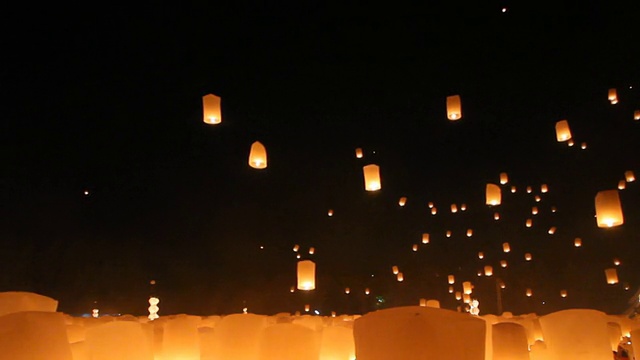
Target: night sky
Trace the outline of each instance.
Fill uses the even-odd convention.
[[[465,279],[474,283],[481,314],[496,313],[496,277],[507,283],[502,295],[505,312],[543,314],[567,308],[589,308],[620,314],[640,285],[640,181],[630,183],[620,193],[626,224],[608,230],[596,227],[594,197],[599,190],[615,189],[627,169],[640,176],[640,121],[633,121],[633,111],[640,108],[640,51],[636,10],[592,5],[576,10],[562,4],[550,10],[486,1],[473,9],[447,7],[372,14],[311,6],[285,9],[265,6],[229,9],[212,5],[186,10],[170,8],[81,10],[82,15],[58,7],[10,14],[2,26],[3,65],[0,71],[2,166],[0,181],[0,291],[32,291],[60,300],[59,310],[79,316],[98,306],[100,312],[145,315],[151,293],[160,296],[160,315],[183,313],[207,315],[248,311],[265,314],[301,311],[306,303],[322,313],[362,313],[385,307],[418,304],[419,298],[438,299],[449,310],[461,304],[448,292],[447,275],[455,274],[457,292]],[[296,281],[296,243],[302,256],[317,263],[317,290],[289,293]],[[223,123],[213,126],[202,122],[202,96],[211,93],[222,96]],[[498,182],[501,171],[509,174],[501,205],[490,209],[484,202],[485,184]],[[269,168],[258,171],[247,166],[249,147],[256,140],[267,147]],[[380,164],[383,190],[373,193],[364,191],[362,165]],[[445,98],[457,94],[462,97],[463,119],[453,122],[446,119]],[[556,142],[554,124],[567,118],[577,145]],[[604,272],[618,258],[619,285],[607,285]],[[617,88],[620,103],[612,106],[607,99],[608,88]],[[485,264],[494,266],[494,277],[476,276]],[[400,284],[390,270],[398,265],[406,279]],[[448,207],[465,203],[469,210],[452,214]],[[419,244],[424,232],[431,234],[430,244]],[[433,201],[439,212],[433,217],[427,204]],[[510,242],[512,252],[502,253],[502,242]],[[364,159],[355,158],[356,147],[364,148]],[[576,236],[584,240],[581,249],[572,246]],[[400,196],[408,197],[406,207],[398,206]],[[549,193],[541,194],[540,184],[549,184]],[[539,207],[539,215],[530,216],[532,205]],[[533,218],[533,228],[525,228],[525,219]],[[509,261],[506,270],[499,267],[499,260]],[[524,261],[526,251],[534,255],[531,262]]]

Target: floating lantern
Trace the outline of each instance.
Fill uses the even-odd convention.
[[[407,201],[407,197],[401,197],[398,202],[399,206],[403,207],[405,206]]]
[[[309,304],[305,304],[304,309],[305,312],[309,312],[310,310],[310,306]]]
[[[453,286],[449,286],[448,288],[448,292],[450,293],[454,293],[454,288]]]
[[[616,88],[610,88],[608,92],[608,99],[610,102],[610,103],[614,105],[618,103],[617,91]]]
[[[633,171],[630,170],[625,172],[625,178],[626,182],[634,182],[635,180],[635,176]]]
[[[621,263],[619,259],[617,258],[615,258],[614,257],[613,262],[615,266],[619,266]]]
[[[362,148],[356,148],[355,151],[356,158],[360,158],[359,159],[363,157],[363,152]]]
[[[526,189],[526,193],[530,194],[532,192],[532,188],[531,186],[527,186]]]
[[[412,250],[415,252],[417,252],[418,248],[418,245],[417,244],[413,244],[412,246]]]
[[[428,206],[430,209],[434,207],[434,203],[433,202],[429,202],[428,205]]]
[[[473,288],[471,282],[467,281],[462,283],[463,287],[463,293],[466,294],[471,294]]]
[[[470,294],[463,294],[463,301],[465,304],[469,304],[471,303],[471,299]]]
[[[499,180],[501,182],[499,183],[503,185],[508,183],[508,176],[506,172],[501,172],[500,175]]]
[[[438,208],[435,207],[431,208],[431,213],[432,215],[436,215],[437,213],[437,209]]]
[[[548,185],[546,184],[542,184],[541,187],[541,193],[547,193],[548,191]]]
[[[290,288],[290,292],[293,293],[295,292],[295,286],[291,286]]]
[[[555,234],[557,228],[554,226],[550,228],[549,227],[548,234],[552,235]]]
[[[453,275],[448,275],[448,285],[449,283],[451,285],[455,283],[455,276]]]
[[[500,219],[500,214],[497,212],[495,212],[494,215],[494,220],[496,220],[496,221]]]
[[[502,248],[503,246],[503,251],[504,253],[508,253],[512,250],[510,248],[510,244],[508,242],[504,242],[506,243],[503,243]]]
[[[490,183],[489,182],[486,186],[486,205],[495,206],[500,205],[501,203],[501,190],[498,185]]]
[[[541,197],[539,195],[535,195],[534,198],[535,202],[539,202],[541,201]]]
[[[400,282],[404,281],[404,277],[402,272],[399,272],[397,275],[397,281]]]
[[[422,243],[424,244],[428,244],[429,242],[429,237],[430,237],[429,233],[423,233],[422,236]]]
[[[459,292],[455,292],[455,296],[456,300],[460,301],[462,298],[462,293],[458,291]]]
[[[500,280],[499,283],[499,285],[501,289],[505,289],[506,287],[506,283],[505,285],[504,281]]]
[[[618,183],[618,190],[622,190],[626,189],[626,181],[624,180],[620,180]]]
[[[310,247],[309,250],[309,254],[312,255],[315,253],[315,249],[314,247]]]
[[[567,290],[562,290],[560,291],[560,295],[562,298],[566,298],[567,296]]]
[[[467,210],[467,206],[464,202],[463,204],[461,204],[460,209],[461,211],[465,211]]]
[[[595,198],[595,202],[597,225],[602,228],[618,226],[624,223],[623,215],[618,190],[606,190],[598,192]]]
[[[398,266],[392,266],[392,272],[395,276],[396,275],[399,273],[399,269]]]
[[[573,147],[574,145],[574,141],[573,139],[569,139],[567,143],[567,144],[569,147]]]
[[[555,126],[557,139],[558,142],[563,142],[568,140],[572,138],[572,137],[568,121],[566,120],[562,120],[557,122]]]
[[[525,223],[525,226],[528,228],[532,227],[532,219],[527,219]]]
[[[446,97],[447,113],[448,119],[453,121],[461,119],[462,115],[461,108],[461,99],[459,95],[454,95]]]
[[[209,94],[204,96],[203,97],[203,121],[208,124],[213,124],[213,125],[221,123],[222,119],[221,112],[221,98],[213,94]]]
[[[508,264],[506,260],[501,260],[500,262],[500,266],[503,268],[507,268]]]
[[[574,246],[577,247],[581,247],[582,245],[582,239],[578,237],[577,236],[574,240]]]
[[[640,110],[635,110],[634,113],[634,120],[640,120]]]
[[[530,253],[525,253],[524,257],[526,261],[531,261],[532,259],[532,254]]]
[[[452,204],[451,207],[451,213],[457,213],[458,209],[456,204]]]
[[[516,186],[511,186],[511,193],[516,193],[517,191],[517,190]]]
[[[477,272],[477,276],[480,277],[483,275],[483,271],[482,270],[478,270]]]
[[[452,233],[450,230],[447,230],[446,233],[446,237],[449,238],[451,237]]]
[[[298,281],[297,286],[298,290],[315,290],[315,274],[316,266],[314,262],[310,260],[304,260],[298,262],[297,267],[297,275]]]
[[[586,142],[582,142],[581,145],[581,149],[583,150],[587,149],[587,144]]]
[[[365,186],[365,191],[376,191],[381,189],[381,181],[380,177],[379,166],[374,164],[370,164],[363,167],[364,180]]]
[[[335,214],[334,213],[333,209],[329,209],[327,213],[328,216],[331,217]]]
[[[479,259],[483,259],[484,257],[484,253],[482,252],[478,252],[478,257]]]
[[[267,166],[267,154],[266,149],[263,144],[256,140],[251,146],[248,163],[251,167],[257,169],[265,169]]]
[[[607,284],[613,285],[618,283],[618,277],[616,268],[607,268],[609,269],[605,269],[605,274],[607,282]]]
[[[527,288],[525,293],[527,297],[531,297],[533,293],[531,289],[529,288]]]
[[[296,244],[295,246],[294,244],[293,250],[294,252],[298,252],[300,247],[298,247],[300,246]]]
[[[365,295],[369,295],[370,294],[370,290],[371,289],[367,288],[365,290]]]
[[[296,256],[297,259],[300,259],[301,257],[300,253],[299,255],[298,253]]]
[[[552,206],[551,208],[551,212],[554,213],[558,210],[557,209],[556,206]]]
[[[345,289],[345,294],[350,294],[350,289],[351,288],[347,287]]]
[[[539,212],[537,207],[535,206],[533,207],[532,208],[532,212],[531,210],[532,215],[537,215],[538,213]]]
[[[484,275],[489,277],[493,275],[493,267],[489,265],[485,265],[487,266],[484,266]]]
[[[466,234],[467,237],[472,237],[473,233],[473,230],[471,229],[467,229]]]

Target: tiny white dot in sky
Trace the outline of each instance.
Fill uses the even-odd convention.
[[[89,195],[89,191],[85,190],[84,193],[84,195]]]
[[[504,14],[507,10],[507,9],[505,6],[503,9],[502,7],[502,11]]]

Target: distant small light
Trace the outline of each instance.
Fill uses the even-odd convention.
[[[502,9],[502,13],[506,13],[507,9],[508,8],[504,7]]]
[[[296,257],[298,259],[300,259],[301,258],[300,254],[297,254]]]
[[[581,145],[581,149],[583,149],[583,150],[587,148],[587,143],[585,142],[584,141]]]
[[[542,301],[542,304],[545,305],[547,303],[544,301]]]
[[[374,277],[376,275],[372,274],[371,277]]]
[[[317,310],[314,310],[314,312],[317,316],[318,315],[321,313]]]
[[[246,307],[245,306],[242,310],[244,314],[247,314],[248,312],[248,308]]]
[[[82,193],[85,195],[89,195],[89,192],[90,191],[86,190]]]
[[[630,84],[629,89],[633,89],[633,86],[631,85]]]
[[[260,246],[260,249],[263,250],[264,248],[264,246]]]

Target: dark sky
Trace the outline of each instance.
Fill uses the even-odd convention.
[[[472,9],[452,5],[427,9],[355,14],[312,6],[283,9],[265,6],[231,9],[212,5],[187,10],[170,8],[84,10],[55,8],[10,14],[2,29],[2,176],[0,180],[0,291],[31,290],[60,300],[60,311],[77,314],[90,312],[96,300],[102,312],[145,314],[149,293],[159,294],[161,313],[221,314],[241,311],[244,306],[259,314],[301,310],[307,302],[322,312],[361,313],[382,307],[416,304],[420,298],[438,298],[444,307],[454,310],[459,303],[447,291],[446,275],[473,282],[482,313],[496,313],[495,277],[477,277],[476,272],[487,264],[508,284],[502,295],[505,311],[545,313],[580,306],[619,314],[640,284],[640,182],[631,183],[621,192],[625,225],[607,230],[596,228],[594,202],[597,191],[615,188],[627,169],[640,175],[640,121],[633,121],[633,111],[640,108],[640,69],[636,9],[592,4],[576,9],[561,4],[553,9],[489,1]],[[295,243],[318,264],[317,291],[289,293],[295,282]],[[498,181],[499,172],[508,172],[511,182],[504,187],[500,221],[493,221],[494,210],[483,204],[485,183]],[[210,93],[222,96],[223,124],[213,126],[202,123],[202,96]],[[247,166],[248,147],[257,139],[267,146],[269,169],[258,171]],[[383,190],[370,194],[363,189],[362,165],[380,164]],[[568,118],[577,145],[572,148],[555,140],[554,123]],[[447,121],[444,98],[455,93],[462,97],[463,120]],[[606,285],[604,271],[619,257],[619,285]],[[431,243],[411,252],[423,232],[431,233]],[[540,210],[530,230],[523,225],[535,204]],[[608,104],[607,89],[617,87],[620,103]],[[407,279],[399,284],[390,270],[398,264]],[[450,214],[451,203],[467,203],[467,212]],[[427,202],[434,201],[439,214],[430,216]],[[365,159],[354,158],[356,146],[365,149]],[[583,238],[583,248],[572,247],[575,236]],[[501,253],[504,241],[511,243],[512,253]],[[404,209],[397,205],[400,196],[409,197]],[[525,251],[533,253],[533,262],[524,262]],[[549,193],[539,194],[542,183],[549,184]],[[463,235],[467,228],[475,229],[472,239]],[[524,297],[525,288],[533,288],[534,297]],[[510,263],[507,269],[498,268],[502,258]],[[561,289],[569,290],[567,299],[558,296]],[[552,236],[546,233],[552,225],[559,230]]]

